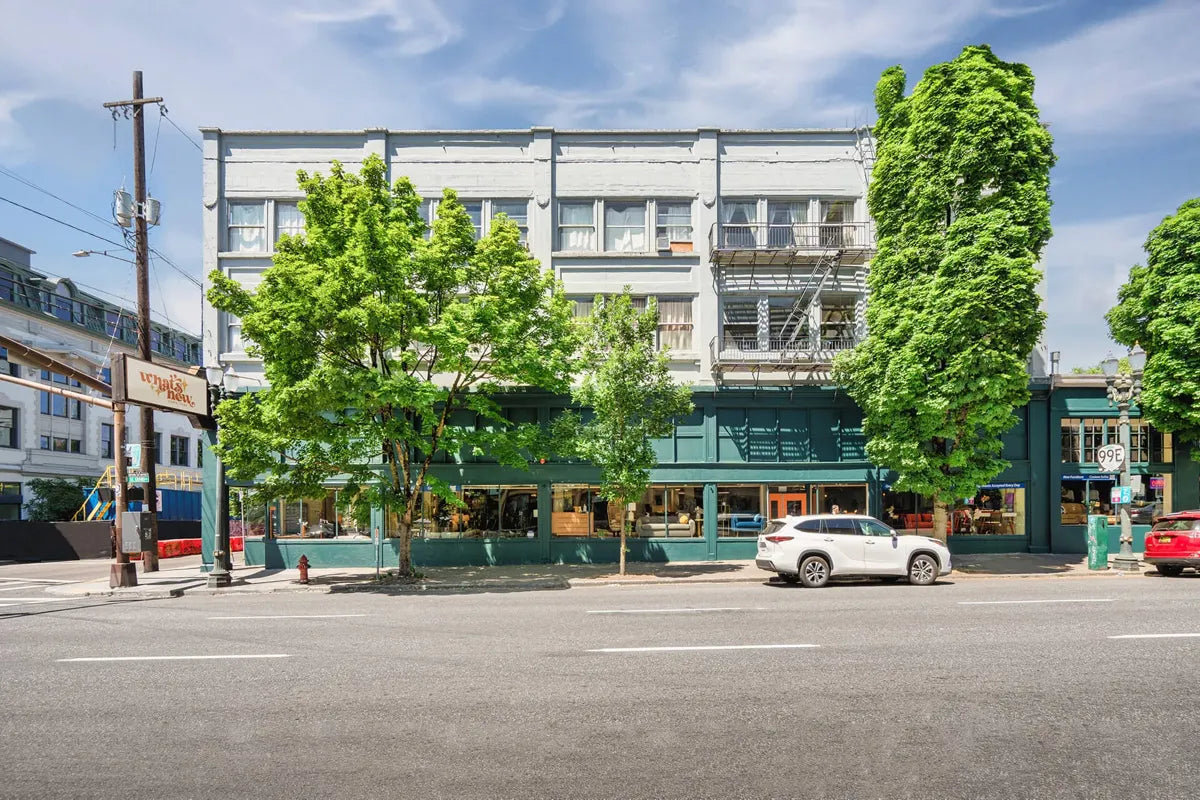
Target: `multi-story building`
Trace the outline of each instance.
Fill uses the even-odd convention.
[[[751,558],[764,517],[837,509],[869,512],[912,530],[928,526],[928,501],[891,491],[892,472],[865,459],[860,410],[829,379],[832,358],[865,336],[866,275],[875,242],[865,200],[874,153],[867,129],[784,130],[563,131],[535,128],[521,131],[398,131],[284,132],[204,130],[204,263],[253,288],[269,266],[278,235],[303,230],[295,171],[326,172],[334,159],[354,170],[371,153],[383,158],[393,179],[407,175],[426,199],[422,212],[431,220],[443,188],[455,188],[481,234],[499,212],[518,222],[530,252],[559,276],[582,316],[596,296],[630,286],[635,296],[659,301],[659,345],[670,349],[674,377],[693,386],[696,411],[660,443],[653,487],[637,505],[633,557],[652,559]],[[439,466],[440,475],[457,487],[464,506],[453,509],[431,497],[425,502],[416,553],[419,562],[616,560],[611,514],[596,493],[596,470],[583,464],[549,463],[518,472],[464,454]],[[1011,468],[969,502],[956,530],[957,547],[1046,551],[1051,545],[1057,497],[1043,479],[1059,443],[1047,409],[1051,389],[1043,346],[1029,360],[1035,397],[1005,441]],[[247,544],[247,559],[294,564],[293,537],[318,529],[332,538],[304,543],[310,560],[372,563],[370,533],[393,529],[386,509],[374,509],[370,531],[340,521],[329,496],[304,501],[280,500],[238,510],[249,529],[266,535]],[[220,363],[254,385],[263,382],[262,366],[245,353],[238,319],[204,308],[205,363]],[[512,402],[511,419],[547,422],[566,405],[564,399],[531,394]]]
[[[52,278],[32,267],[32,250],[0,238],[0,335],[109,382],[111,355],[120,352],[137,355],[137,312],[84,292],[68,278]],[[66,397],[12,383],[0,382],[0,519],[21,519],[23,505],[29,501],[28,480],[35,478],[74,477],[96,480],[114,463],[114,431],[111,411]],[[194,488],[200,482],[200,439],[185,416],[159,412],[154,417],[161,487]],[[150,335],[155,360],[178,367],[198,365],[202,345],[197,337],[154,323]],[[7,350],[0,348],[0,372],[33,381],[70,388],[77,392],[99,395],[69,377],[12,361]],[[128,415],[129,442],[139,440],[139,414]]]

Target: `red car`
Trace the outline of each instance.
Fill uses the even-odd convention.
[[[1162,576],[1174,577],[1180,575],[1184,568],[1191,567],[1200,571],[1200,509],[1168,514],[1157,518],[1145,541],[1144,561],[1155,566]]]

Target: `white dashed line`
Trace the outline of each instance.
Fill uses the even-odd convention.
[[[1110,598],[1103,599],[1058,599],[1024,600],[982,601],[959,601],[958,605],[997,605],[1020,604],[1041,604],[1064,603],[1098,603],[1115,602]]]
[[[112,662],[137,661],[204,660],[241,659],[273,659],[290,657],[290,654],[233,654],[229,655],[200,655],[178,656],[132,656],[110,657],[88,657],[57,659],[59,663],[80,662]]]
[[[821,645],[811,644],[766,644],[764,645],[733,645],[711,646],[674,646],[652,647],[610,648],[589,649],[585,652],[602,653],[668,652],[697,651],[755,650],[762,649],[800,649],[817,648]]]
[[[335,618],[366,617],[368,614],[329,614],[325,615],[258,615],[236,616],[214,616],[206,618],[209,620],[262,620],[285,619],[318,619]]]
[[[1200,637],[1200,633],[1167,633],[1165,634],[1136,634],[1108,636],[1107,639],[1149,639],[1172,638],[1195,638]]]
[[[662,609],[630,609],[608,610],[589,610],[585,612],[588,614],[631,614],[654,613],[688,613],[711,612],[737,611],[748,610],[766,610],[765,608],[723,607],[713,607],[711,608],[684,608]]]

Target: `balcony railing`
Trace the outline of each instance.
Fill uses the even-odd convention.
[[[839,352],[851,349],[858,343],[857,339],[844,337],[832,338],[826,337],[814,338],[806,335],[794,337],[769,337],[763,338],[756,336],[727,335],[715,338],[710,342],[710,355],[714,366],[743,364],[752,365],[778,363],[787,364],[826,361]]]
[[[0,303],[6,302],[29,311],[39,312],[63,322],[77,326],[98,335],[133,346],[138,344],[137,320],[134,312],[103,307],[52,293],[6,272],[0,272]],[[164,335],[157,329],[152,329],[151,349],[155,353],[187,363],[200,364],[199,344],[174,335]]]
[[[846,222],[842,223],[805,223],[783,224],[753,223],[716,223],[710,230],[710,249],[715,250],[824,250],[865,249],[874,246],[869,222]]]

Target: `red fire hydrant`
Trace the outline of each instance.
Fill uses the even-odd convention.
[[[299,584],[308,584],[309,582],[308,572],[309,566],[309,562],[306,555],[302,554],[298,562],[299,578]]]

